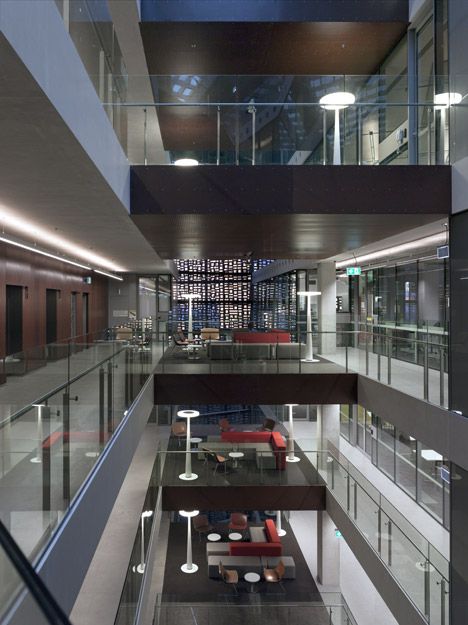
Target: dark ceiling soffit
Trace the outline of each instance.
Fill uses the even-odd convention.
[[[185,21],[205,21],[209,22],[232,21],[238,22],[257,21],[269,21],[273,22],[294,21],[302,22],[311,21],[408,21],[409,11],[409,0],[316,0],[312,1],[296,0],[179,0],[142,0],[141,5],[142,21],[176,22]]]
[[[250,486],[231,486],[223,487],[197,486],[192,484],[188,486],[164,486],[162,493],[162,509],[167,511],[185,509],[218,510],[247,510],[270,509],[305,510],[325,510],[326,488],[322,485],[299,486],[278,484],[273,488],[269,488],[264,485]]]
[[[451,203],[451,166],[396,166],[388,167],[350,166],[204,166],[189,168],[155,165],[151,166],[134,166],[131,170],[131,215],[209,214],[213,215],[318,214],[449,214]]]
[[[357,375],[352,373],[322,374],[314,374],[176,374],[154,374],[155,404],[228,404],[241,402],[247,404],[282,404],[293,400],[300,404],[339,404],[356,403],[357,395]]]

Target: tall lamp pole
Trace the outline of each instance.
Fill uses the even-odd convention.
[[[188,317],[188,331],[187,336],[189,341],[193,340],[193,300],[199,298],[200,296],[199,294],[191,293],[182,294],[182,298],[188,299],[189,306]]]
[[[186,437],[185,471],[186,472],[179,475],[179,479],[188,481],[197,479],[199,475],[192,473],[191,460],[191,445],[190,441],[191,435],[191,429],[190,425],[191,419],[199,416],[201,414],[197,411],[193,410],[183,410],[176,413],[179,418],[184,418],[187,420]]]
[[[294,440],[293,417],[293,408],[299,405],[297,404],[284,404],[288,407],[289,413],[289,425],[288,448],[288,455],[285,460],[292,463],[299,462],[300,458],[294,454]]]
[[[179,514],[187,518],[187,561],[181,566],[181,570],[185,573],[194,573],[198,570],[198,566],[192,562],[192,551],[191,528],[191,518],[199,514],[198,510],[189,511],[179,510]]]
[[[314,359],[313,352],[312,327],[312,318],[311,299],[313,296],[317,296],[321,295],[321,291],[299,291],[297,295],[306,297],[307,304],[307,308],[306,343],[306,355],[302,362],[319,362],[319,359]]]
[[[326,95],[319,99],[319,103],[324,110],[331,110],[335,112],[334,127],[334,138],[333,161],[333,165],[341,165],[341,152],[340,129],[340,118],[339,111],[346,108],[355,102],[355,95],[349,92],[335,92]],[[323,141],[325,142],[326,138],[324,135]]]

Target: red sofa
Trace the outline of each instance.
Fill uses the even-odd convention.
[[[280,433],[275,431],[271,432],[264,431],[248,432],[229,431],[221,433],[221,440],[223,441],[235,443],[252,442],[269,443],[271,446],[276,459],[276,468],[283,471],[286,467],[286,443],[283,437]]]
[[[265,528],[266,542],[234,542],[229,544],[229,551],[231,556],[266,556],[277,557],[282,555],[282,546],[280,538],[277,533],[275,524],[271,519],[264,521]]]
[[[234,331],[232,336],[233,342],[246,343],[273,343],[291,343],[291,336],[289,332],[285,330],[272,330],[267,332]]]

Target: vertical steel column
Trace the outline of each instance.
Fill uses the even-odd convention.
[[[146,167],[147,163],[147,109],[145,108],[143,109],[144,115],[144,164]]]
[[[42,445],[42,506],[44,511],[51,511],[51,452],[50,431],[50,407],[44,405],[41,409],[41,413],[44,441]]]
[[[326,114],[327,112],[325,108],[323,111],[323,141],[322,139],[323,145],[323,149],[322,164],[325,165],[327,164],[327,143],[326,139],[327,135],[327,125]]]
[[[392,565],[392,523],[390,519],[389,518],[387,526],[388,534],[388,566],[391,567]]]
[[[63,480],[62,486],[63,490],[63,498],[68,504],[70,501],[70,494],[71,490],[70,485],[70,401],[69,388],[63,395],[62,407],[63,405],[63,427],[62,446],[63,458],[62,462]]]
[[[220,163],[220,106],[218,106],[217,109],[217,156],[216,163],[219,167]]]
[[[358,134],[357,139],[357,159],[358,165],[362,165],[362,110],[360,106],[358,106],[357,111],[357,130]]]
[[[409,29],[407,33],[408,75],[408,164],[417,164],[418,160],[418,109],[416,105],[417,101],[418,90],[416,44],[416,29]]]
[[[440,362],[439,361],[440,376],[440,404],[443,408],[445,402],[445,398],[444,377],[444,350],[442,346],[440,346],[439,351],[439,356]]]
[[[114,428],[113,419],[113,363],[109,359],[107,366],[107,429],[108,433],[112,433]]]

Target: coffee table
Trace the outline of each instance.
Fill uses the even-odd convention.
[[[259,582],[261,578],[259,574],[254,572],[249,572],[244,575],[244,580],[249,583],[249,592],[252,593],[256,592],[255,588],[255,584]]]
[[[229,539],[234,541],[238,541],[242,539],[242,534],[235,532],[229,534]]]
[[[233,452],[229,452],[228,456],[234,459],[233,466],[235,468],[239,467],[238,466],[238,459],[244,457],[244,452],[234,451]]]
[[[216,542],[220,540],[221,540],[221,535],[217,533],[211,533],[207,535],[207,540],[211,542]]]

